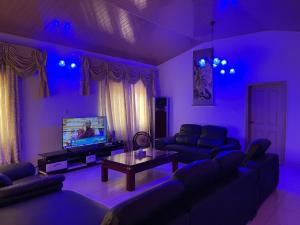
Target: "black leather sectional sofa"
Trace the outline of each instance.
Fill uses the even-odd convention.
[[[211,158],[215,156],[219,152],[229,150],[240,150],[241,146],[238,139],[227,136],[227,128],[218,126],[208,125],[203,126],[194,124],[183,124],[180,129],[179,133],[178,133],[173,136],[165,138],[155,139],[155,148],[162,150],[170,150],[179,152],[179,160],[182,162],[187,163],[195,161],[195,160]]]
[[[81,225],[195,225],[244,225],[255,216],[260,204],[275,190],[278,183],[279,171],[278,155],[262,153],[246,159],[241,151],[226,151],[220,153],[213,159],[198,160],[188,164],[175,172],[171,179],[137,196],[122,203],[111,209],[105,207],[85,197],[70,191],[61,191],[37,197],[18,203],[8,205],[0,209],[1,225],[15,225],[19,224],[30,225],[60,225],[64,224]]]
[[[63,182],[65,178],[63,175],[41,176],[36,175],[36,170],[34,166],[30,163],[20,163],[18,164],[6,165],[0,167],[0,207],[16,202],[22,201],[33,197],[45,194],[52,192],[60,191],[63,186]]]

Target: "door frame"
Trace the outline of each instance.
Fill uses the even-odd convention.
[[[250,120],[250,103],[251,95],[250,97],[251,89],[252,89],[256,87],[267,87],[265,88],[272,87],[278,87],[278,86],[282,88],[283,100],[283,108],[284,106],[283,113],[283,133],[282,140],[284,144],[283,148],[281,152],[281,160],[283,164],[285,162],[286,144],[286,138],[287,110],[287,82],[285,81],[279,81],[277,82],[266,82],[249,84],[247,85],[246,102],[246,108],[245,129],[245,146],[248,146],[250,143],[250,134],[249,130],[250,128],[249,124]]]

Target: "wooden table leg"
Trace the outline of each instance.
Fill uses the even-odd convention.
[[[128,171],[127,174],[127,191],[134,191],[135,189],[135,173],[132,171]]]
[[[174,173],[178,168],[178,158],[176,157],[172,159],[172,172]]]
[[[103,182],[109,181],[108,180],[108,168],[106,167],[102,164],[101,169],[102,167],[101,172],[101,178]]]

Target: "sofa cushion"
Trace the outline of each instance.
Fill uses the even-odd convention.
[[[4,174],[0,173],[0,188],[3,187],[8,186],[12,184],[12,182],[10,178]]]
[[[214,147],[219,146],[225,144],[226,139],[227,135],[227,129],[223,127],[208,125],[202,127],[202,132],[199,140],[197,144],[198,146],[209,147]]]
[[[255,159],[260,157],[264,155],[267,150],[270,146],[271,145],[271,141],[267,139],[257,139],[252,142],[247,150],[247,154],[246,152],[247,158],[248,160]]]
[[[245,156],[244,153],[238,150],[233,150],[235,151],[227,151],[219,153],[214,159],[220,166],[221,172],[221,177],[227,177],[231,175],[235,172],[236,172],[238,168],[241,164],[243,161]]]
[[[199,136],[191,135],[180,134],[176,136],[176,143],[178,144],[187,145],[196,146],[197,144],[197,142],[199,138]]]
[[[205,125],[207,126],[203,126],[202,129],[201,137],[211,138],[215,139],[219,139],[223,138],[225,139],[227,135],[227,128],[223,127],[210,125]]]
[[[212,148],[220,146],[224,144],[224,140],[222,139],[215,139],[200,137],[197,142],[197,146],[202,147],[209,148],[213,149]]]
[[[188,164],[175,172],[173,176],[173,179],[177,179],[181,181],[183,183],[185,190],[185,192],[190,193],[196,192],[198,193],[210,186],[210,185],[214,183],[218,176],[220,171],[218,170],[220,169],[218,164],[216,161],[205,159],[207,160],[201,160],[195,161],[189,164]]]
[[[180,197],[183,192],[183,187],[182,183],[176,180],[172,180],[161,184],[122,203],[118,205],[113,208],[106,214],[104,219],[101,225],[133,225],[142,224],[153,216],[155,216],[157,213],[164,212],[170,208],[177,204]]]
[[[1,225],[61,225],[100,225],[103,219],[105,214],[108,210],[107,208],[81,195],[71,191],[60,191],[24,201],[1,208],[0,213]]]
[[[183,124],[180,129],[180,134],[189,135],[199,135],[200,137],[201,133],[202,127],[201,125],[191,124]]]

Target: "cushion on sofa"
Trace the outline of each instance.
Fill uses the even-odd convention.
[[[176,143],[178,144],[187,145],[196,146],[197,144],[197,142],[199,138],[199,136],[191,135],[180,134],[176,136]]]
[[[8,186],[12,184],[12,182],[10,178],[4,174],[0,173],[0,188],[3,187]]]
[[[35,167],[30,163],[16,163],[18,164],[13,164],[2,166],[0,168],[0,173],[2,173],[9,177],[13,181],[27,176],[31,176],[35,174]]]
[[[106,207],[77,193],[70,191],[61,191],[49,194],[48,194],[24,201],[1,208],[0,213],[1,225],[76,225],[100,225],[103,219],[105,214],[108,210]]]
[[[198,146],[207,147],[211,147],[219,146],[225,144],[226,139],[227,135],[227,129],[223,127],[208,125],[202,127],[202,132],[197,144]]]
[[[247,159],[249,160],[258,158],[264,155],[267,150],[270,146],[271,145],[271,141],[267,139],[257,139],[253,141],[248,148],[247,151],[246,156],[247,154]]]
[[[224,140],[222,139],[215,139],[200,137],[197,142],[197,146],[199,147],[203,147],[212,149],[212,148],[220,146],[224,144]]]
[[[220,166],[221,172],[221,177],[227,177],[231,175],[235,172],[236,172],[238,168],[241,164],[243,161],[245,156],[243,152],[238,150],[233,150],[235,151],[227,151],[219,153],[214,159]]]
[[[178,205],[177,201],[183,192],[183,186],[181,182],[176,180],[172,180],[161,184],[126,201],[121,203],[113,208],[106,214],[104,219],[100,225],[134,225],[141,224],[145,221],[158,213],[163,212],[170,208],[170,207],[174,207],[174,203]]]
[[[186,192],[189,193],[198,192],[198,193],[210,186],[218,177],[220,170],[219,172],[220,167],[219,167],[218,163],[212,160],[204,159],[206,160],[201,160],[195,161],[189,164],[188,164],[175,172],[173,176],[173,179],[177,179],[181,181],[183,184]]]
[[[201,133],[202,127],[201,125],[191,124],[183,124],[180,129],[180,134],[189,135],[199,135],[200,137]]]

